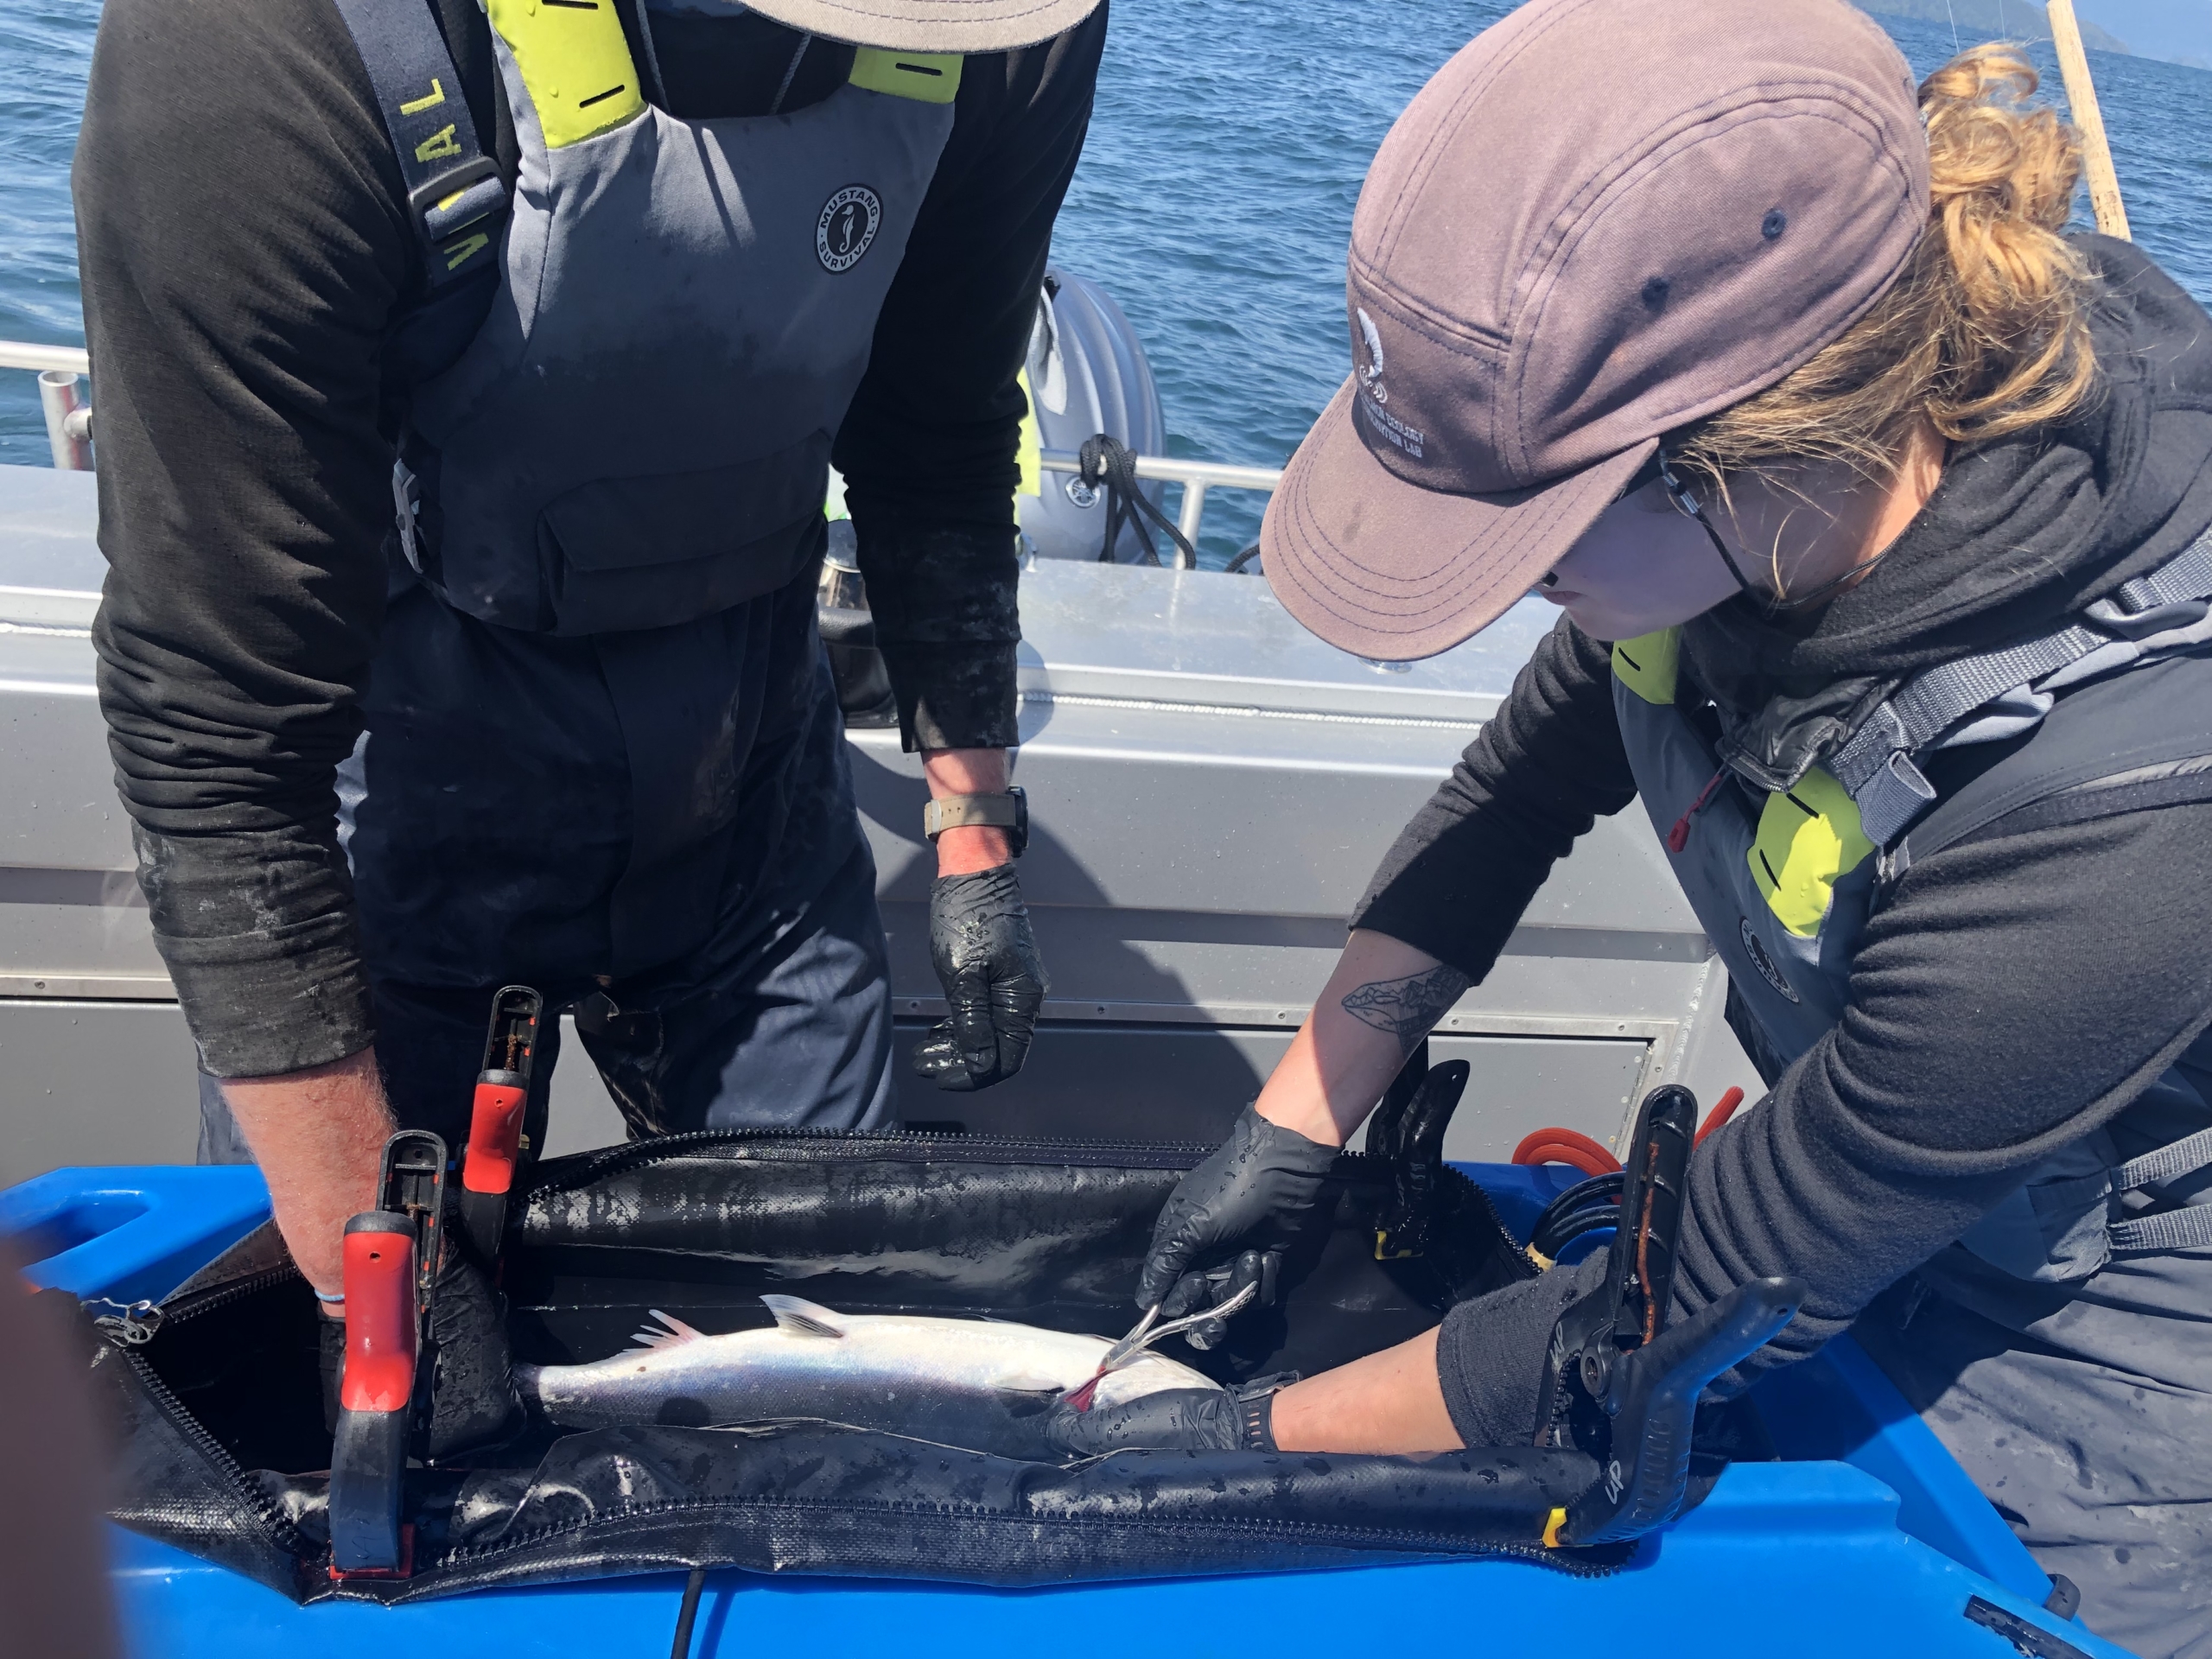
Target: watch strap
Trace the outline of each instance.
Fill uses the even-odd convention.
[[[1277,1452],[1272,1425],[1273,1401],[1278,1392],[1301,1379],[1300,1372],[1294,1370],[1268,1375],[1251,1381],[1232,1390],[1232,1399],[1238,1412],[1243,1450]]]
[[[1014,786],[1001,793],[950,796],[932,799],[924,806],[923,823],[925,836],[933,842],[945,830],[976,826],[1001,828],[1009,830],[1014,856],[1020,856],[1027,840],[1027,813],[1025,792]]]

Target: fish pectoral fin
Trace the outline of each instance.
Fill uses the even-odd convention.
[[[994,1386],[993,1392],[1001,1408],[1016,1418],[1040,1414],[1056,1404],[1067,1391],[1061,1384],[1048,1380],[1018,1377],[1001,1381]]]
[[[772,1313],[779,1328],[790,1335],[838,1339],[846,1334],[836,1313],[800,1298],[778,1294],[764,1294],[760,1299]]]

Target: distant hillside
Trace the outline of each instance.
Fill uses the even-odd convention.
[[[2108,31],[2126,38],[2135,55],[2212,69],[2212,0],[2076,0],[2078,10],[2094,18]]]
[[[1894,16],[1947,26],[1955,23],[1961,43],[1973,44],[1992,40],[2046,41],[2051,37],[2044,6],[2036,0],[1859,0],[1862,9],[1872,14]],[[2085,18],[2078,18],[2084,45],[2094,49],[2133,54],[2127,43]]]

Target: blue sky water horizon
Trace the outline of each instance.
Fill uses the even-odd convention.
[[[1350,369],[1343,308],[1343,259],[1352,207],[1374,149],[1408,99],[1453,51],[1511,8],[1495,0],[1440,0],[1377,8],[1369,0],[1306,0],[1287,11],[1236,0],[1199,8],[1174,0],[1117,0],[1090,137],[1056,233],[1055,260],[1103,283],[1131,317],[1160,378],[1175,454],[1280,465]],[[83,340],[68,177],[99,9],[97,0],[11,0],[0,9],[0,339],[70,345]],[[2202,207],[2212,196],[2212,80],[2202,72],[2137,56],[2090,54],[2136,238],[2201,300],[2212,300],[2212,251]],[[0,464],[44,466],[49,458],[32,376],[0,371]],[[2126,39],[2131,16],[2212,31],[2212,0],[2075,0],[2082,13]],[[1258,499],[1222,491],[1209,503],[1205,562],[1221,563],[1257,531]],[[1951,54],[1947,24],[1882,18],[1918,73]],[[2064,101],[2047,44],[2030,48],[2056,105]],[[2037,0],[2004,0],[2010,14],[2042,10]]]
[[[2126,42],[2134,54],[2177,61],[2195,60],[2199,67],[2212,65],[2212,0],[2075,0],[2077,14],[2094,22]],[[2037,0],[2013,0],[2013,3],[2034,5]]]

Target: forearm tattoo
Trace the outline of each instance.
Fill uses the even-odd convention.
[[[1341,1007],[1354,1018],[1375,1028],[1397,1035],[1402,1054],[1410,1054],[1444,1013],[1454,1004],[1472,982],[1468,976],[1452,967],[1442,965],[1404,978],[1367,982],[1356,987],[1341,1000]]]

